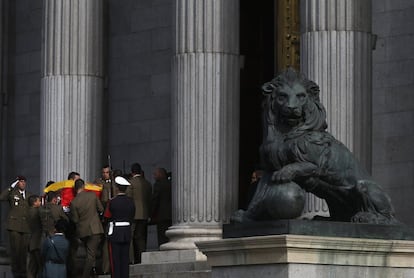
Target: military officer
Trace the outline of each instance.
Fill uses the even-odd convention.
[[[111,170],[109,165],[103,165],[101,173],[101,177],[95,180],[95,183],[102,185],[102,191],[100,199],[104,208],[110,199],[114,196],[114,192],[112,184],[111,174]],[[101,243],[102,265],[102,270],[103,274],[110,273],[111,271],[109,258],[108,247],[108,243],[105,237]],[[104,221],[104,231],[107,227]]]
[[[125,192],[130,183],[124,178],[119,176],[115,178],[115,183],[119,194],[109,201],[105,211],[105,218],[109,220],[108,238],[110,242],[111,250],[111,260],[113,268],[112,271],[112,277],[118,278],[129,277],[129,253],[131,238],[131,227],[130,223],[134,220],[135,212],[135,208],[134,201],[130,198],[126,196]]]
[[[41,261],[40,252],[42,233],[42,227],[40,218],[39,209],[41,205],[41,200],[40,196],[36,195],[31,195],[28,200],[29,204],[28,221],[31,232],[29,243],[29,252],[27,278],[36,278],[41,271]]]
[[[152,188],[150,183],[142,176],[142,169],[139,163],[135,163],[131,165],[131,174],[132,176],[129,180],[131,185],[127,187],[126,193],[128,197],[132,198],[134,200],[135,208],[135,212],[134,221],[132,225],[133,243],[133,247],[134,263],[141,263],[141,253],[146,251],[147,237],[147,225],[149,217],[151,206]]]
[[[60,205],[58,205],[58,193],[53,191],[47,192],[46,199],[47,203],[43,206],[39,208],[39,212],[43,231],[47,236],[51,236],[54,234],[55,226],[56,222],[60,219],[64,220],[64,221],[68,222],[69,220],[67,216]]]
[[[103,213],[103,207],[95,193],[85,191],[85,182],[81,179],[75,180],[75,188],[76,196],[72,201],[70,207],[71,219],[76,225],[76,231],[79,238],[86,246],[87,255],[82,278],[90,277],[90,274],[96,274],[96,270],[95,266],[96,260],[96,253],[103,233],[103,229],[99,215],[101,213]]]
[[[9,235],[10,244],[11,266],[14,277],[26,277],[26,261],[28,247],[30,236],[30,230],[28,222],[28,213],[29,205],[28,200],[32,193],[27,192],[26,187],[26,178],[23,176],[18,176],[13,184],[8,188],[1,192],[0,196],[0,200],[9,202],[10,208],[7,223],[7,228]]]
[[[110,165],[106,165],[102,167],[101,177],[97,179],[96,179],[95,183],[98,184],[102,185],[101,201],[104,207],[105,207],[106,204],[114,195],[111,177],[111,170],[109,166]]]

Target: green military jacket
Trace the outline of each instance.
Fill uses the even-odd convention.
[[[134,220],[147,220],[150,216],[151,205],[152,193],[152,187],[150,183],[146,179],[138,175],[133,177],[128,181],[132,184],[126,188],[126,195],[134,200],[135,208],[135,215]]]
[[[41,250],[40,249],[42,234],[42,228],[39,211],[39,208],[35,207],[29,207],[28,212],[28,221],[31,235],[30,236],[29,247],[29,251],[32,251],[37,249]]]
[[[30,230],[28,222],[28,213],[29,205],[28,201],[29,197],[33,194],[25,190],[25,198],[23,199],[17,187],[13,188],[9,187],[1,192],[0,196],[0,200],[9,202],[10,209],[9,212],[6,226],[7,230],[25,233],[30,233]]]
[[[89,236],[99,234],[103,234],[104,232],[99,216],[99,213],[102,213],[104,209],[100,201],[97,197],[95,193],[91,192],[83,191],[78,193],[71,203],[70,208],[70,212],[72,221],[76,224],[76,231],[79,238],[83,238]]]
[[[67,216],[64,212],[61,206],[56,204],[50,203],[48,203],[43,206],[39,208],[39,211],[42,227],[43,232],[51,236],[52,235],[54,234],[54,227],[56,223],[59,219],[63,219],[64,220],[69,221],[68,217]]]
[[[101,197],[100,199],[104,207],[106,207],[107,202],[112,198],[115,196],[114,193],[113,186],[111,181],[106,181],[101,178],[100,178],[95,181],[96,184],[101,184],[102,186],[102,190]]]

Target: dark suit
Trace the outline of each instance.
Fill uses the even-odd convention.
[[[15,188],[6,188],[0,195],[0,200],[9,202],[10,208],[6,226],[9,233],[11,263],[12,271],[15,277],[26,277],[26,260],[30,234],[30,230],[28,222],[28,207],[29,209],[28,199],[32,194],[26,191],[24,192],[24,199],[16,186]]]
[[[134,222],[132,226],[133,239],[134,263],[141,263],[141,253],[146,251],[147,237],[147,224],[151,207],[151,201],[152,191],[151,184],[140,175],[135,175],[128,181],[132,184],[127,187],[126,195],[134,200],[135,210]]]
[[[78,236],[86,245],[87,256],[82,277],[89,277],[91,268],[95,266],[96,256],[96,252],[103,233],[103,228],[98,213],[103,213],[103,208],[95,193],[83,191],[76,195],[76,196],[72,201],[70,206],[71,218],[76,225],[76,232]]]
[[[105,217],[110,220],[110,225],[108,235],[112,252],[111,256],[113,269],[113,277],[118,278],[129,277],[129,253],[131,238],[131,225],[126,225],[134,220],[135,212],[135,208],[134,201],[124,194],[120,193],[108,203],[105,214]],[[119,227],[117,224],[123,225]]]
[[[172,209],[171,182],[167,179],[162,179],[164,180],[159,180],[154,183],[154,189],[152,197],[152,216],[154,217],[153,221],[157,224],[157,228],[158,246],[168,242],[168,238],[165,234],[166,230],[172,225]]]

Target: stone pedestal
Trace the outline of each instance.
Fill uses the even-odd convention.
[[[205,242],[196,242],[197,247],[208,257],[208,262],[212,269],[212,277],[224,277],[299,278],[305,277],[310,278],[347,278],[352,277],[365,278],[414,277],[414,241],[352,238],[338,237],[329,237],[294,235],[272,235],[240,238],[234,238]]]

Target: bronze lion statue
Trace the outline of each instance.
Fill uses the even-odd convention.
[[[230,218],[235,222],[242,222],[258,220],[283,219],[295,218],[301,215],[304,203],[304,189],[327,201],[330,213],[330,220],[339,221],[368,223],[397,224],[390,198],[360,165],[351,152],[340,142],[327,132],[326,112],[319,98],[319,86],[314,82],[290,68],[286,70],[269,82],[264,84],[262,88],[265,98],[263,104],[263,142],[260,148],[262,163],[265,169],[265,173],[260,182],[253,198],[246,211],[239,210]]]

